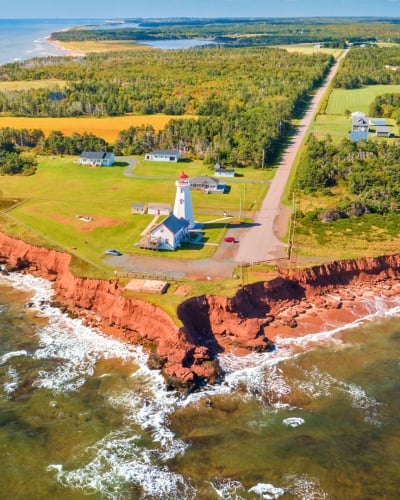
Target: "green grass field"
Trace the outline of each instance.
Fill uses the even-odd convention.
[[[346,110],[350,110],[351,112],[360,111],[368,114],[369,108],[370,105],[377,96],[389,93],[400,93],[400,85],[373,85],[358,89],[352,89],[348,90],[344,89],[334,89],[331,93],[326,111],[326,115],[344,115]]]
[[[33,243],[66,250],[98,268],[107,269],[103,261],[105,248],[116,248],[127,254],[149,254],[134,245],[140,240],[142,232],[152,220],[152,215],[131,215],[130,206],[132,202],[161,202],[173,204],[176,190],[174,181],[160,178],[165,171],[166,164],[151,165],[152,178],[132,178],[124,175],[125,166],[116,166],[108,168],[90,168],[77,164],[74,157],[41,158],[37,174],[29,177],[5,176],[0,179],[3,198],[17,198],[26,200],[5,215],[7,225],[12,228],[12,235],[33,239]],[[200,220],[204,222],[218,218],[226,211],[238,214],[240,209],[244,212],[257,209],[268,188],[268,184],[252,183],[250,173],[248,183],[232,183],[230,194],[209,194],[193,191],[192,196],[195,217],[197,212]],[[196,259],[210,257],[217,247],[203,246],[180,251],[157,254],[180,259]],[[204,230],[206,242],[215,243],[221,240],[225,231],[224,224],[214,224]],[[190,167],[189,163],[172,166],[176,173]],[[202,169],[200,162],[193,162],[193,171]],[[78,216],[92,217],[94,221],[86,222]],[[253,174],[262,175],[256,169]]]

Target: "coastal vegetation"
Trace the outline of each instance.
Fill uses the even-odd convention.
[[[0,80],[8,81],[59,79],[67,84],[59,88],[34,88],[0,92],[0,113],[25,117],[100,117],[136,115],[176,115],[176,120],[168,122],[160,133],[155,133],[151,142],[160,149],[178,147],[192,157],[214,162],[218,159],[232,165],[251,166],[273,163],[291,131],[291,120],[301,112],[308,100],[310,92],[321,82],[333,61],[332,56],[321,53],[306,55],[298,53],[288,54],[285,50],[261,47],[237,49],[215,47],[180,51],[139,51],[134,53],[92,54],[84,58],[48,58],[17,62],[0,67]],[[194,117],[191,121],[184,117],[189,113]]]
[[[281,18],[277,19],[269,18],[259,19],[243,18],[239,19],[223,18],[211,19],[181,19],[171,20],[155,19],[151,20],[131,19],[126,21],[139,25],[135,28],[125,27],[119,27],[103,29],[96,29],[76,28],[65,31],[53,33],[53,38],[62,41],[139,41],[198,38],[207,40],[220,44],[239,46],[268,45],[323,42],[327,45],[344,47],[349,42],[362,43],[366,42],[389,41],[393,42],[400,41],[400,30],[396,20],[373,18],[367,20],[360,18],[307,18],[301,19]]]
[[[291,187],[296,206],[294,245],[299,256],[309,255],[341,259],[360,256],[396,253],[400,242],[400,181],[398,169],[398,159],[400,155],[400,144],[394,124],[398,117],[398,99],[400,85],[388,82],[397,81],[399,74],[396,69],[398,49],[355,48],[350,51],[338,73],[335,82],[348,88],[334,88],[330,94],[329,100],[315,119],[299,159],[297,175]],[[361,111],[373,117],[386,118],[392,137],[386,139],[377,137],[371,132],[367,141],[351,142],[349,136],[352,111]],[[360,79],[349,81],[351,75],[360,75]]]

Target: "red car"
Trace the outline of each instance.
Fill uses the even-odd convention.
[[[235,243],[236,239],[234,237],[230,236],[229,237],[225,237],[224,240],[225,242],[230,243]]]

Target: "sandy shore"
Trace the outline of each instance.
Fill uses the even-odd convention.
[[[87,54],[83,51],[79,51],[71,50],[62,45],[63,44],[59,41],[54,39],[50,36],[45,39],[55,47],[58,51],[59,51],[64,53],[59,55],[62,55],[76,57],[83,57]]]

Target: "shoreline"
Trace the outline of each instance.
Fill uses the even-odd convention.
[[[55,47],[57,51],[63,51],[67,53],[63,54],[60,54],[67,57],[85,57],[86,53],[83,51],[76,51],[69,49],[62,45],[60,41],[53,38],[50,35],[46,37],[46,41]],[[67,28],[67,29],[63,31],[66,31],[71,28]]]
[[[244,286],[230,299],[214,296],[201,296],[184,300],[178,307],[177,314],[183,326],[179,327],[165,311],[138,298],[127,298],[121,284],[115,280],[104,280],[73,276],[69,268],[71,258],[69,254],[30,245],[0,232],[0,259],[4,270],[21,272],[39,276],[52,282],[54,293],[54,305],[82,319],[86,324],[129,343],[143,346],[149,354],[149,366],[161,371],[168,387],[191,390],[206,383],[214,383],[222,380],[223,374],[218,360],[219,354],[243,355],[274,350],[274,343],[284,343],[287,338],[294,345],[294,340],[343,328],[373,316],[381,306],[388,307],[400,306],[400,255],[336,262],[303,270],[289,272],[281,271],[280,275],[268,282],[260,282]]]

